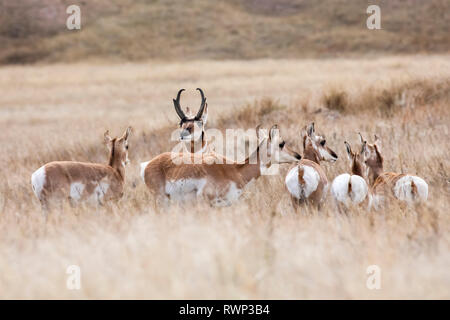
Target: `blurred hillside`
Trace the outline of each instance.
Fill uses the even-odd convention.
[[[450,48],[449,16],[450,0],[387,0],[383,1],[345,0],[320,1],[308,0],[194,0],[187,1],[167,0],[98,0],[94,1],[52,0],[0,0],[0,63],[5,64],[44,62],[67,62],[93,59],[119,61],[152,59],[171,60],[202,59],[232,59],[322,57],[408,53],[437,53],[448,52]],[[78,31],[66,30],[65,22],[68,16],[65,11],[69,4],[79,4],[82,12],[82,28]],[[366,9],[369,4],[378,4],[381,8],[382,30],[367,30],[366,25]]]

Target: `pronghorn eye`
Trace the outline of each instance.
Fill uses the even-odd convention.
[[[125,149],[128,150],[128,145],[127,146],[126,144]]]
[[[282,149],[284,147],[285,143],[285,141],[284,141],[279,144],[279,148]]]
[[[326,142],[326,140],[323,140],[319,143],[323,146],[324,146]]]

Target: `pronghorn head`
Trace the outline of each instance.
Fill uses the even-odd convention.
[[[338,158],[337,154],[331,149],[326,145],[326,138],[320,135],[316,135],[314,122],[313,122],[303,129],[303,146],[305,151],[312,148],[314,150],[315,156],[319,161],[328,161],[335,162]]]
[[[301,155],[296,152],[286,145],[285,140],[281,136],[277,125],[276,124],[271,127],[269,131],[269,136],[266,138],[260,139],[259,134],[259,125],[256,129],[258,138],[260,141],[260,146],[266,143],[266,147],[268,160],[268,164],[281,163],[290,163],[298,161],[301,159]]]
[[[377,175],[383,170],[383,158],[381,154],[381,140],[375,133],[374,137],[375,139],[373,144],[369,144],[362,136],[359,132],[360,141],[362,146],[361,148],[361,152],[363,156],[363,160],[367,168],[367,171],[372,171],[372,176]]]
[[[353,152],[353,151],[350,145],[346,140],[344,143],[346,147],[347,154],[351,164],[351,170],[352,174],[358,175],[362,177],[364,177],[363,152]]]
[[[104,133],[104,137],[105,143],[110,151],[109,164],[111,166],[119,165],[124,166],[130,162],[128,156],[128,143],[132,128],[128,127],[124,133],[120,138],[111,138],[109,134],[109,129]]]
[[[185,141],[197,141],[202,138],[207,120],[208,113],[206,99],[203,92],[201,88],[197,88],[201,95],[201,104],[197,114],[194,115],[190,113],[190,109],[186,108],[187,115],[184,113],[180,105],[180,99],[181,93],[186,89],[181,89],[178,93],[176,99],[173,99],[175,110],[180,118],[180,140]]]

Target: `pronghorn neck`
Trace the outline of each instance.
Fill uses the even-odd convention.
[[[351,171],[353,175],[357,175],[362,177],[364,178],[362,166],[359,160],[357,160],[354,156],[352,163]]]
[[[260,165],[256,164],[245,164],[239,167],[239,172],[243,180],[244,184],[244,185],[250,182],[251,180],[259,178],[261,174],[261,170]]]
[[[116,138],[114,138],[111,142],[111,148],[108,165],[117,171],[117,172],[122,180],[124,180],[125,174],[125,169],[124,164],[121,158],[117,149],[116,148]]]
[[[373,185],[376,180],[383,172],[383,164],[384,160],[379,151],[377,147],[375,145],[375,152],[366,162],[367,165],[369,169],[369,177],[371,185]]]
[[[205,133],[206,132],[202,131],[201,137],[202,138],[197,141],[191,141],[190,144],[190,152],[193,153],[204,153],[207,147],[207,142],[205,137]]]
[[[304,150],[303,159],[306,159],[314,162],[320,165],[320,159],[317,151],[310,142],[305,145]]]
[[[238,167],[240,173],[242,178],[243,178],[245,185],[253,179],[257,179],[261,174],[261,167],[266,167],[266,168],[270,166],[270,162],[267,164],[262,163],[260,156],[260,147],[265,141],[265,140],[259,144],[257,148],[250,156],[246,158],[243,164],[239,164]],[[255,158],[256,156],[256,163],[250,163],[250,160]]]
[[[370,167],[369,170],[370,182],[372,186],[374,183],[377,179],[383,172],[383,168],[382,166],[380,167]]]

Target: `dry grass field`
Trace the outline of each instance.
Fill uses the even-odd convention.
[[[0,64],[47,62],[97,61],[106,59],[114,61],[144,61],[150,59],[181,61],[201,59],[215,59],[296,58],[337,57],[344,56],[426,53],[447,53],[450,48],[450,32],[448,15],[450,4],[448,0],[371,0],[369,4],[381,6],[382,29],[375,31],[366,28],[368,0],[333,0],[329,1],[301,0],[190,0],[188,6],[184,1],[174,0],[94,0],[77,2],[81,9],[81,31],[68,31],[65,26],[67,17],[66,8],[75,2],[71,0],[0,0]]]
[[[288,60],[157,62],[91,64],[87,63],[0,67],[0,145],[0,271],[0,298],[111,298],[286,299],[337,298],[341,299],[422,298],[450,298],[450,150],[449,139],[450,111],[450,55],[416,55],[379,58]],[[317,130],[324,133],[330,146],[341,158],[334,164],[325,164],[329,180],[349,170],[343,140],[356,144],[358,130],[368,137],[376,133],[382,136],[386,170],[416,174],[429,182],[430,194],[428,204],[417,210],[392,207],[388,210],[370,213],[363,210],[350,211],[347,217],[337,214],[330,204],[318,212],[314,210],[293,211],[283,183],[287,167],[283,166],[279,176],[263,176],[248,188],[239,202],[228,208],[212,208],[203,204],[170,207],[167,211],[157,214],[144,184],[140,181],[138,164],[174,147],[169,137],[178,122],[171,101],[179,88],[187,88],[182,104],[196,108],[199,103],[196,87],[204,88],[209,104],[208,128],[252,128],[261,122],[265,127],[277,122],[287,143],[301,152],[299,131],[308,122],[315,121]],[[125,195],[119,203],[101,208],[65,206],[62,211],[54,212],[45,224],[30,184],[30,174],[44,163],[54,160],[107,162],[107,149],[102,143],[103,133],[108,128],[114,136],[121,134],[128,124],[134,127],[130,145],[131,165],[127,167]],[[81,271],[81,290],[67,290],[66,267],[79,264]],[[370,264],[381,267],[381,290],[368,290],[366,269]]]

